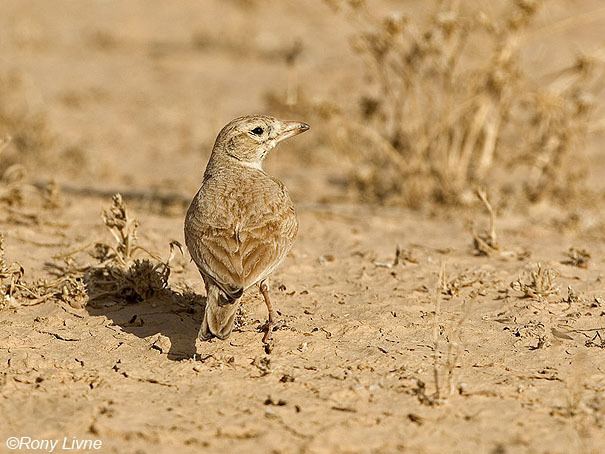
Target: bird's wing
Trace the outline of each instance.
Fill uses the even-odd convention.
[[[198,239],[192,246],[188,246],[194,260],[203,274],[209,277],[226,293],[234,297],[240,297],[244,287],[242,267],[238,255],[239,246],[236,240],[232,229],[218,229],[206,226],[198,230]]]
[[[255,284],[266,278],[281,262],[292,247],[298,228],[298,223],[293,208],[289,206],[275,217],[271,216],[258,224],[241,229],[238,233],[240,245],[239,257],[241,258],[241,270],[245,288]]]
[[[188,241],[188,247],[193,258],[203,274],[209,277],[228,294],[234,294],[240,289],[245,289],[264,279],[275,269],[288,253],[292,245],[297,232],[298,224],[293,210],[279,219],[271,218],[252,226],[245,226],[238,230],[217,229],[206,226],[198,228],[196,233],[197,241]]]
[[[234,227],[216,228],[204,222],[189,222],[186,241],[192,257],[202,273],[210,278],[229,295],[237,296],[241,289],[245,289],[267,277],[285,257],[291,248],[298,229],[298,224],[294,210],[290,205],[276,213],[265,216],[257,216],[250,222],[245,222]]]

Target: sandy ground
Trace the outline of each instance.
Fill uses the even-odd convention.
[[[196,337],[203,311],[203,284],[187,255],[174,259],[169,289],[136,305],[110,298],[98,299],[81,309],[55,301],[0,310],[0,452],[9,452],[4,443],[9,437],[101,439],[103,452],[363,452],[600,453],[605,445],[605,289],[604,280],[605,220],[598,210],[571,210],[542,205],[497,219],[501,255],[475,256],[467,220],[477,214],[450,212],[429,215],[397,208],[375,207],[352,203],[341,182],[345,173],[339,161],[310,131],[274,153],[266,167],[290,188],[301,220],[297,244],[270,283],[281,321],[270,353],[261,344],[265,307],[256,292],[247,293],[240,326],[227,341],[200,342]],[[220,126],[238,114],[263,110],[265,92],[286,90],[287,72],[278,54],[300,37],[307,46],[298,75],[318,95],[348,82],[356,61],[345,53],[348,29],[320,2],[261,1],[251,9],[236,1],[180,2],[57,2],[4,0],[0,20],[0,60],[3,71],[17,71],[26,80],[28,108],[44,112],[56,137],[50,157],[27,169],[30,183],[54,180],[63,188],[59,208],[33,210],[34,217],[5,216],[0,222],[9,260],[23,264],[27,279],[49,278],[57,256],[99,241],[112,242],[100,216],[114,191],[123,190],[131,215],[140,220],[139,245],[166,257],[170,240],[182,241],[183,203],[196,191],[211,144]],[[556,271],[556,291],[545,299],[526,298],[513,281],[527,282],[539,263]],[[588,26],[562,35],[567,45],[553,58],[546,45],[535,51],[534,64],[562,58],[578,44],[595,44]],[[566,263],[568,248],[588,249],[592,257],[586,269]],[[176,194],[168,207],[138,194]],[[599,2],[572,2],[579,12],[592,10]],[[565,9],[556,1],[550,15],[560,17]],[[198,296],[185,298],[181,289],[191,287]],[[440,274],[445,285],[438,291]]]

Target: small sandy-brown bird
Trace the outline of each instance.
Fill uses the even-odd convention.
[[[268,116],[255,115],[236,118],[226,125],[219,133],[204,174],[202,185],[189,207],[185,221],[185,241],[192,257],[198,267],[206,286],[207,300],[203,321],[199,333],[199,339],[207,339],[213,336],[224,339],[229,336],[233,328],[234,318],[244,291],[258,283],[269,312],[267,327],[262,342],[267,342],[275,321],[275,315],[270,301],[266,279],[282,261],[292,247],[298,228],[298,224],[293,204],[285,187],[281,182],[265,173],[261,165],[268,152],[280,142],[309,129],[308,124],[292,121],[282,121]]]

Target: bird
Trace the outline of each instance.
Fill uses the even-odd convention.
[[[232,332],[235,318],[242,296],[247,289],[257,285],[268,309],[268,320],[262,342],[268,344],[276,317],[269,295],[267,278],[282,262],[293,246],[298,230],[298,221],[293,203],[284,184],[264,171],[263,162],[269,152],[281,142],[308,130],[309,124],[296,121],[285,121],[264,115],[249,115],[236,118],[223,127],[216,139],[204,173],[202,182],[188,209],[184,225],[185,243],[204,281],[207,296],[203,319],[198,336],[201,341],[213,338],[226,339]]]

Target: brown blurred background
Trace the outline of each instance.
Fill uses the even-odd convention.
[[[351,197],[349,166],[356,166],[329,141],[340,134],[338,125],[350,118],[359,118],[361,97],[374,89],[375,81],[367,77],[367,64],[350,47],[354,37],[373,30],[356,17],[354,2],[293,1],[252,0],[155,2],[141,1],[30,2],[5,0],[0,21],[1,91],[7,111],[17,112],[2,130],[28,136],[30,141],[44,142],[44,147],[20,147],[17,154],[37,154],[27,167],[29,180],[43,181],[54,177],[59,183],[105,188],[173,191],[187,195],[194,191],[217,132],[229,119],[244,113],[258,112],[297,116],[312,123],[314,131],[289,149],[277,151],[268,161],[268,170],[281,172],[299,198],[301,188],[313,201]],[[573,64],[581,54],[603,61],[605,10],[598,0],[550,1],[545,1],[521,35],[519,63],[529,79],[543,85],[543,78]],[[436,11],[439,2],[409,1],[372,1],[366,7],[378,22],[394,10],[404,14],[421,29]],[[513,8],[508,1],[462,2],[462,14],[470,18],[483,11],[497,23]],[[592,151],[590,180],[599,186],[602,179],[594,174],[603,171],[603,159],[593,133],[578,152]],[[479,37],[471,36],[465,57],[469,63],[491,56]],[[339,123],[316,114],[321,103],[342,108]],[[289,108],[285,113],[267,100],[268,94]],[[300,98],[292,98],[292,93],[303,93],[306,105],[300,108]],[[441,9],[454,8],[456,3],[443,2]],[[329,4],[340,5],[340,11],[334,11]],[[593,130],[602,132],[602,122]],[[602,104],[601,93],[595,103]]]

